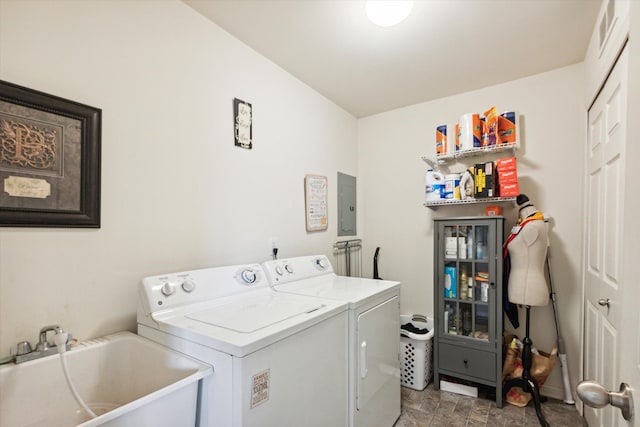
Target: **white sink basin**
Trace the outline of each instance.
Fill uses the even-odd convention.
[[[92,420],[77,404],[67,386],[58,355],[46,357],[17,365],[0,365],[0,427],[65,427],[69,426],[150,427],[191,427],[195,426],[199,380],[212,373],[211,367],[168,349],[130,332],[122,332],[82,343],[66,353],[67,363],[72,380],[81,397],[98,416]]]

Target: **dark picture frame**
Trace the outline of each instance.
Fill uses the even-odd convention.
[[[100,228],[101,158],[101,109],[79,103],[0,80],[0,227],[55,227]]]
[[[233,103],[234,127],[234,142],[235,146],[251,150],[253,145],[252,121],[253,115],[252,104],[234,97]]]

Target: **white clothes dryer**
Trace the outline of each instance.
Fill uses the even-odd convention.
[[[339,276],[334,273],[331,263],[325,255],[317,255],[291,258],[263,263],[263,268],[272,287],[278,292],[316,297],[346,302],[349,308],[349,425],[353,427],[391,427],[399,417],[401,408],[400,395],[400,323],[399,302],[400,282]]]
[[[209,364],[213,367],[213,374],[203,381],[199,398],[198,427],[329,426],[346,426],[348,422],[348,370],[347,335],[348,321],[347,304],[339,301],[275,292],[270,288],[260,264],[252,264],[197,270],[147,277],[140,283],[137,321],[140,335]]]

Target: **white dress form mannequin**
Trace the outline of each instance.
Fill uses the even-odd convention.
[[[525,224],[514,238],[509,243],[507,248],[509,253],[511,266],[508,284],[509,301],[516,304],[535,306],[543,306],[549,303],[549,291],[544,272],[548,243],[547,229],[543,220],[533,220]],[[534,206],[530,205],[521,209],[520,217],[523,221],[531,215],[538,212]]]
[[[544,416],[541,407],[541,398],[537,381],[531,374],[532,358],[532,341],[530,337],[530,310],[532,305],[547,305],[549,300],[549,291],[544,274],[544,268],[546,260],[548,236],[546,226],[543,220],[534,219],[522,225],[517,235],[510,240],[507,246],[510,258],[511,267],[508,286],[509,302],[524,305],[526,310],[525,335],[523,340],[522,359],[523,372],[521,377],[507,380],[502,389],[505,397],[512,387],[520,387],[526,392],[531,394],[537,416],[541,426],[550,427]],[[520,219],[524,221],[538,212],[526,196],[520,195],[517,200],[520,207]]]

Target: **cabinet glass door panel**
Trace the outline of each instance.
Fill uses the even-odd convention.
[[[490,277],[489,264],[481,262],[476,262],[475,267],[473,279],[474,281],[474,291],[473,293],[475,301],[486,303],[489,301],[489,283],[494,279]]]
[[[461,318],[458,309],[457,303],[453,302],[446,302],[445,305],[443,324],[444,328],[443,333],[450,335],[458,335],[458,330],[461,323]]]
[[[444,259],[474,259],[473,230],[473,226],[462,226],[457,225],[453,226],[444,226],[445,240],[445,246]]]
[[[490,340],[489,327],[489,308],[488,304],[476,304],[475,307],[474,330],[473,338],[486,341]]]
[[[464,226],[457,225],[453,226],[444,226],[445,240],[445,259],[471,259],[474,257],[473,246],[473,226]]]
[[[445,262],[444,271],[444,275],[442,279],[442,285],[444,298],[449,299],[456,299],[458,296],[458,271],[456,262]]]
[[[438,284],[444,304],[440,320],[442,326],[441,333],[451,336],[463,337],[484,342],[491,340],[490,332],[492,327],[490,321],[493,310],[489,307],[493,296],[489,293],[494,280],[490,262],[490,225],[478,224],[468,225],[462,224],[444,225],[444,245],[442,271]]]
[[[458,298],[461,300],[473,300],[473,262],[460,261],[458,264]]]
[[[475,253],[475,258],[480,260],[488,258],[488,232],[489,226],[480,225],[475,227],[474,239]]]
[[[459,305],[461,316],[461,323],[460,327],[458,331],[459,335],[468,336],[472,337],[474,332],[472,318],[473,320],[473,304],[469,303],[460,303]]]

